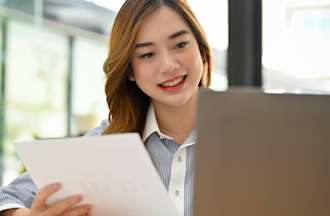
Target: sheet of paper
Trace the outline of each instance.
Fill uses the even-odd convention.
[[[91,203],[94,207],[93,211],[95,216],[179,216],[178,211],[170,199],[165,187],[160,179],[140,138],[137,133],[129,133],[104,136],[61,139],[20,142],[15,143],[16,149],[39,189],[47,184],[59,181],[63,183],[63,188],[49,199],[50,203],[54,202],[59,199],[70,195],[79,194],[84,194],[84,203]]]

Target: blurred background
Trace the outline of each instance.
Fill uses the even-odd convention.
[[[106,119],[108,114],[104,91],[105,80],[102,67],[107,54],[109,33],[116,14],[124,0],[0,0],[0,97],[0,180],[2,185],[7,184],[17,176],[22,165],[15,153],[13,146],[14,141],[75,136],[80,136],[90,129],[98,125],[102,119]],[[262,66],[263,88],[265,92],[280,93],[297,93],[330,94],[330,63],[329,59],[330,49],[330,0],[262,0],[263,23],[262,27],[263,47]],[[228,88],[226,63],[228,44],[228,0],[188,0],[204,28],[214,51],[216,63],[212,88],[222,91]]]

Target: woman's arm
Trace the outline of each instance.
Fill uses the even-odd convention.
[[[3,216],[29,216],[30,212],[30,210],[25,208],[20,208],[18,209],[11,209],[0,212],[0,215]]]

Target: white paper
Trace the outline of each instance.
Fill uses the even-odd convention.
[[[63,183],[62,189],[51,197],[49,201],[51,203],[61,198],[77,194],[83,194],[85,203],[93,204],[93,215],[98,216],[179,216],[178,211],[170,199],[165,187],[160,179],[140,138],[136,133],[103,136],[61,139],[24,142],[19,142],[15,143],[16,149],[37,186],[40,188],[50,183],[59,181]]]

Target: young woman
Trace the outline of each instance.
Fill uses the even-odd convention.
[[[185,0],[127,0],[120,10],[114,23],[110,39],[110,51],[103,68],[107,77],[105,90],[109,109],[109,118],[97,128],[91,131],[86,135],[97,135],[128,132],[139,132],[162,181],[168,190],[170,196],[181,215],[188,216],[192,214],[193,176],[194,147],[196,143],[196,121],[195,117],[197,96],[199,87],[208,87],[210,83],[212,60],[211,51],[204,33],[196,18]],[[0,209],[4,215],[91,215],[92,206],[86,205],[75,207],[82,199],[82,195],[76,195],[60,201],[51,206],[44,204],[47,198],[60,189],[61,184],[55,183],[38,190],[28,174],[23,174],[6,187],[2,188],[0,192]]]

